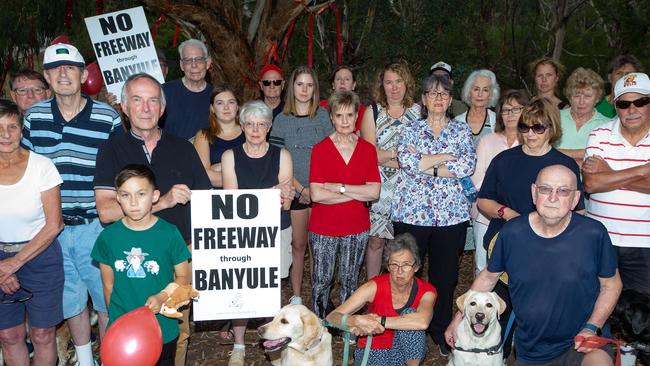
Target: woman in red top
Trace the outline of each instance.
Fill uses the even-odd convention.
[[[350,315],[345,321],[345,326],[354,334],[359,336],[355,358],[355,366],[360,364],[368,335],[373,335],[373,337],[367,365],[395,366],[400,365],[419,365],[426,355],[426,332],[433,315],[433,308],[436,298],[436,289],[430,284],[415,277],[415,273],[421,268],[416,239],[410,234],[404,233],[389,241],[384,250],[384,261],[389,272],[375,277],[358,289],[350,298],[328,315],[326,320],[333,324],[341,324],[344,314],[352,314],[368,304],[368,314],[360,315]]]
[[[349,91],[337,91],[330,97],[329,112],[335,131],[312,148],[310,170],[310,191],[313,204],[309,223],[310,241],[312,246],[313,262],[312,280],[313,286],[312,298],[314,311],[321,319],[325,316],[337,256],[339,260],[340,301],[344,301],[356,290],[358,277],[368,239],[370,225],[369,210],[365,203],[378,198],[380,190],[380,180],[375,149],[371,144],[359,138],[354,132],[360,103],[357,95]]]

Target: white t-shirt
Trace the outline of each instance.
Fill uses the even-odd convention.
[[[27,166],[24,175],[17,183],[10,185],[0,185],[0,200],[2,207],[0,211],[0,243],[11,243],[29,241],[40,231],[45,224],[45,217],[40,193],[62,184],[62,180],[57,170],[51,160],[35,153],[30,152]]]

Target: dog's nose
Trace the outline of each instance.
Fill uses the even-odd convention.
[[[482,313],[479,312],[475,314],[475,316],[476,320],[480,322],[484,320],[485,319],[485,315],[486,314]]]

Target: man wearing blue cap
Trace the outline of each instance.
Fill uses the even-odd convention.
[[[98,148],[114,131],[121,130],[121,121],[118,113],[107,104],[94,100],[81,93],[81,86],[88,76],[83,57],[73,45],[57,44],[47,47],[44,56],[44,75],[53,90],[54,97],[34,104],[25,116],[23,139],[22,143],[30,149],[52,160],[63,180],[61,191],[62,212],[65,228],[58,237],[62,250],[65,280],[63,296],[63,312],[69,326],[80,366],[90,366],[94,364],[90,339],[90,328],[87,298],[90,292],[94,309],[98,312],[100,336],[104,333],[108,319],[99,269],[93,265],[90,254],[97,237],[102,230],[95,205],[93,183],[96,156]]]

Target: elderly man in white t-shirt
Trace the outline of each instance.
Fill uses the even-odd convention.
[[[594,129],[591,133],[587,144],[585,161],[582,168],[585,191],[591,193],[588,215],[602,222],[606,227],[618,253],[618,265],[624,287],[650,294],[650,92],[650,80],[645,73],[630,73],[619,79],[615,85],[615,106],[618,117],[611,121]]]

